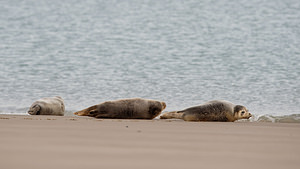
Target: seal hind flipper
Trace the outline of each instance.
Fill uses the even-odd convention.
[[[94,115],[97,110],[97,107],[99,106],[95,105],[93,106],[92,106],[88,108],[84,109],[80,111],[75,112],[74,115],[83,116],[90,116],[91,115],[91,111]]]
[[[34,115],[40,115],[41,106],[37,104],[33,105],[35,106],[30,107],[30,109],[28,111],[29,114]]]
[[[182,119],[183,113],[182,111],[174,111],[170,112],[167,112],[161,115],[160,118],[161,119]]]

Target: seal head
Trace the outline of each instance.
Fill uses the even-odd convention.
[[[253,114],[249,113],[248,109],[244,106],[240,105],[236,105],[234,108],[234,116],[235,120],[244,119],[249,119],[249,118],[253,116],[251,115]]]

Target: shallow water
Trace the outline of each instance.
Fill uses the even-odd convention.
[[[300,2],[296,0],[282,0],[250,1],[242,0],[199,1],[195,0],[175,1],[168,0],[152,1],[123,0],[101,1],[92,0],[86,1],[54,1],[12,0],[13,1],[0,1],[0,113],[25,114],[31,103],[39,98],[58,95],[64,98],[67,111],[72,112],[100,102],[122,98],[139,97],[162,100],[167,103],[167,110],[176,110],[200,104],[209,100],[220,99],[228,100],[234,103],[244,105],[255,115],[259,116],[267,114],[275,116],[280,116],[292,114],[299,114],[300,96]]]

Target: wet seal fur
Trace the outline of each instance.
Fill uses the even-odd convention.
[[[210,101],[205,103],[198,106],[191,107],[180,111],[167,112],[160,116],[161,119],[168,119],[173,118],[182,119],[186,121],[212,121],[229,122],[233,122],[240,119],[248,119],[253,116],[248,112],[248,110],[245,106],[239,105],[235,105],[232,103],[227,101],[221,100],[213,100],[215,101]]]
[[[52,97],[42,98],[34,102],[29,109],[28,112],[31,115],[51,115],[64,116],[65,107],[63,99],[59,96],[54,96],[56,97]]]
[[[154,100],[138,98],[132,98],[128,99],[123,99],[111,101],[107,101],[90,107],[74,113],[75,115],[84,116],[88,116],[98,118],[108,118],[129,119],[152,119],[158,116],[161,112],[163,110],[167,107],[166,106],[165,102],[158,101]]]

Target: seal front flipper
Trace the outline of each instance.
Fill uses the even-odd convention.
[[[40,115],[41,106],[37,104],[36,104],[32,106],[31,106],[29,110],[28,111],[29,114],[32,115]]]
[[[185,121],[200,121],[199,116],[198,118],[197,114],[183,114],[182,119]]]
[[[93,116],[91,117],[100,118],[115,118],[113,117],[109,114],[96,114]]]

